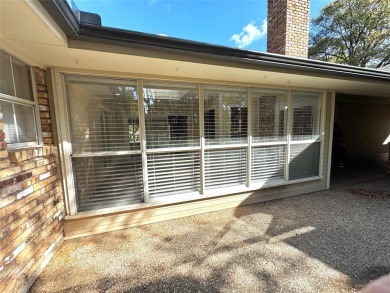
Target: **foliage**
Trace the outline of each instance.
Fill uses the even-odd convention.
[[[312,20],[312,27],[310,35],[309,58],[314,59],[363,67],[374,67],[376,68],[390,64],[390,0],[335,0],[323,8],[320,15]]]

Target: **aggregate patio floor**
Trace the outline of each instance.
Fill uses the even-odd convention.
[[[370,181],[358,183],[352,179],[350,184],[339,185],[329,190],[284,199],[162,222],[114,232],[65,241],[31,288],[29,292],[354,292],[371,280],[390,272],[390,177],[372,177]]]

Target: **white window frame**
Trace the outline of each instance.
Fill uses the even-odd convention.
[[[270,86],[264,85],[252,86],[236,83],[221,82],[220,84],[213,82],[194,80],[178,80],[167,78],[141,78],[129,75],[92,74],[87,72],[56,68],[52,68],[53,82],[55,86],[54,96],[57,116],[59,120],[58,126],[60,139],[59,146],[63,162],[62,166],[64,177],[66,210],[68,215],[72,217],[81,217],[105,213],[125,211],[170,203],[177,203],[192,200],[244,192],[254,191],[263,188],[289,185],[323,179],[324,133],[326,117],[326,90],[311,88],[299,88]],[[143,170],[144,196],[144,203],[127,206],[81,212],[77,212],[76,198],[71,159],[72,150],[70,134],[70,127],[68,119],[70,113],[65,90],[65,82],[64,78],[65,74],[102,78],[130,79],[137,80],[137,86],[139,113],[141,149]],[[199,106],[199,123],[200,145],[195,147],[146,148],[145,119],[143,100],[143,81],[147,82],[151,81],[173,83],[187,83],[198,84]],[[221,86],[246,88],[248,93],[247,97],[248,119],[247,131],[248,142],[239,144],[213,145],[205,145],[204,128],[204,110],[205,86]],[[318,176],[293,180],[289,180],[289,174],[292,116],[292,91],[303,91],[319,93],[321,98],[320,134],[318,139],[305,141],[300,141],[296,143],[315,142],[320,142],[319,165]],[[182,152],[186,151],[200,151],[200,189],[198,194],[185,194],[165,196],[161,199],[149,199],[147,154],[155,153]],[[287,109],[286,126],[287,138],[285,142],[275,142],[253,143],[252,138],[252,94],[254,90],[283,90],[287,92]],[[247,152],[247,180],[245,185],[234,187],[205,190],[205,166],[204,157],[205,150],[231,149],[244,148]],[[251,182],[251,155],[252,147],[265,146],[277,146],[286,145],[285,160],[285,178],[281,182],[263,183]]]
[[[160,148],[152,147],[148,147],[146,141],[146,124],[144,106],[144,97],[143,92],[144,86],[144,82],[148,83],[153,81],[148,79],[138,79],[137,87],[139,85],[138,91],[140,99],[139,100],[139,105],[140,125],[143,129],[141,133],[143,133],[143,143],[144,147],[141,148],[143,160],[144,186],[144,202],[147,204],[156,204],[163,203],[169,201],[178,201],[185,200],[185,196],[188,194],[189,197],[194,198],[201,196],[203,188],[202,175],[202,162],[201,145],[195,146],[191,146],[179,147],[175,146]],[[200,181],[199,192],[195,192],[184,194],[177,194],[169,196],[164,196],[161,198],[150,198],[149,187],[147,163],[147,158],[149,154],[156,154],[177,153],[179,152],[199,152],[200,164]],[[162,82],[166,82],[167,84],[178,85],[183,84],[194,85],[196,89],[196,83],[192,82],[187,82],[183,81],[179,82],[175,81],[163,81],[155,80],[159,83]],[[198,102],[199,114],[201,105],[200,101],[201,97],[200,89],[198,86]],[[201,135],[201,130],[199,124],[199,135]],[[173,115],[175,112],[169,113]]]
[[[214,83],[209,84],[201,84],[202,90],[202,96],[198,97],[202,100],[202,106],[204,109],[205,94],[208,86],[212,91],[222,90],[227,92],[230,88],[234,92],[240,92],[245,93],[246,88],[247,102],[246,107],[248,112],[250,109],[248,105],[249,101],[249,88],[245,86],[241,85],[232,85],[227,83],[218,85]],[[248,146],[248,142],[244,143],[233,143],[215,144],[211,143],[207,144],[205,139],[205,150],[221,149],[225,148],[229,149],[238,148],[244,148]],[[230,121],[231,113],[231,107],[236,107],[240,108],[240,105],[236,103],[226,103],[226,105],[229,109],[229,126],[227,134],[229,134],[229,138],[231,138],[231,119]],[[247,131],[247,137],[248,135],[248,128],[249,122],[248,120]],[[205,114],[202,108],[202,117]],[[218,93],[220,100],[221,98],[220,92]],[[241,88],[243,90],[237,90],[237,88]],[[223,107],[222,103],[219,107]],[[220,114],[224,112],[219,111]],[[204,130],[204,125],[202,125],[202,126]],[[220,120],[220,117],[217,118]],[[217,131],[217,129],[214,130]],[[204,116],[203,118],[204,121]]]
[[[284,141],[258,142],[253,142],[252,137],[250,143],[251,145],[250,149],[248,146],[248,153],[250,157],[248,160],[247,166],[249,175],[248,178],[248,187],[256,188],[259,189],[268,185],[285,185],[289,183],[288,173],[289,167],[289,157],[290,155],[289,150],[290,146],[289,139],[289,127],[290,107],[292,91],[291,89],[270,88],[270,89],[259,87],[252,87],[250,90],[251,95],[250,96],[251,101],[250,108],[251,106],[250,112],[252,116],[252,112],[253,94],[257,92],[269,92],[271,95],[274,89],[275,92],[285,91],[286,95],[287,108],[285,120],[286,122],[285,126],[286,130],[286,138]],[[251,174],[252,170],[252,149],[256,147],[271,147],[274,146],[285,146],[285,159],[284,174],[284,178],[279,180],[275,180],[271,183],[267,183],[267,181],[261,182],[252,182]],[[252,126],[253,121],[251,116],[250,122],[248,119],[248,128],[250,124],[251,132],[253,125]],[[279,117],[279,112],[276,112],[278,117]],[[259,109],[261,105],[259,100]],[[250,134],[252,135],[252,131]],[[279,126],[279,119],[278,124]]]
[[[52,69],[52,78],[60,82],[61,86],[60,91],[54,91],[56,115],[59,115],[59,125],[60,131],[67,134],[66,142],[62,141],[59,142],[59,147],[61,152],[68,153],[65,161],[61,166],[64,173],[68,175],[64,177],[64,186],[68,188],[69,190],[64,191],[65,199],[65,210],[71,215],[78,213],[78,201],[76,194],[74,164],[72,159],[78,158],[99,157],[113,156],[132,155],[141,155],[144,185],[145,187],[145,178],[147,178],[147,172],[144,174],[144,166],[146,167],[141,149],[142,149],[142,141],[146,140],[143,138],[144,128],[142,129],[140,124],[140,145],[139,149],[112,151],[111,150],[98,152],[97,151],[77,153],[73,153],[70,119],[70,102],[67,97],[65,74],[62,74]],[[92,76],[95,77],[103,82],[114,82],[115,84],[128,85],[131,81],[136,88],[137,96],[139,93],[138,88],[139,84],[139,80],[122,78],[121,79],[113,78],[106,76]],[[142,107],[143,110],[143,100],[138,97],[138,111]],[[87,75],[84,80],[83,76],[78,75],[78,81],[83,80],[89,81],[90,75]],[[63,101],[57,101],[57,95],[63,96]],[[148,200],[148,194],[142,196],[143,200]],[[65,125],[62,125],[62,121],[65,117]],[[60,112],[58,107],[65,110],[61,111]],[[61,103],[57,107],[57,102]],[[114,207],[107,209],[116,209]],[[133,205],[125,206],[126,208]],[[141,113],[138,113],[140,118]]]
[[[36,135],[36,140],[28,142],[7,143],[7,148],[10,150],[14,150],[36,146],[43,145],[43,140],[41,126],[40,118],[40,114],[38,102],[35,74],[33,67],[25,62],[14,56],[8,52],[0,48],[0,50],[9,55],[9,59],[11,70],[14,93],[16,94],[17,93],[15,80],[13,71],[12,60],[13,58],[18,60],[20,62],[29,67],[29,72],[31,85],[32,101],[17,97],[1,93],[0,94],[0,99],[6,102],[10,102],[14,109],[14,105],[17,104],[28,106],[31,106],[33,110],[33,116]],[[16,131],[18,137],[17,122],[14,116]]]
[[[246,93],[247,125],[247,138],[250,134],[250,113],[251,109],[249,105],[250,101],[250,88],[243,85],[234,85],[226,83],[222,84],[208,83],[199,84],[201,95],[199,95],[200,100],[200,117],[202,117],[200,128],[202,129],[201,144],[202,142],[201,168],[201,172],[200,176],[203,181],[201,185],[202,187],[201,191],[202,191],[201,195],[207,197],[213,197],[221,194],[229,194],[232,189],[242,190],[243,189],[249,188],[248,178],[250,179],[250,172],[248,177],[248,170],[250,166],[248,168],[248,161],[251,159],[248,150],[250,143],[248,139],[245,143],[232,143],[214,144],[212,143],[206,144],[206,139],[204,136],[204,104],[206,96],[206,91],[208,87],[212,91],[216,91],[220,90],[227,93],[229,89],[235,92],[239,92]],[[205,184],[206,180],[205,175],[206,175],[205,166],[205,152],[215,150],[231,150],[233,149],[240,149],[246,151],[246,180],[244,184],[226,188],[215,188],[207,189]],[[229,109],[229,121],[230,125],[228,130],[229,138],[231,138],[231,122],[230,118],[231,114],[231,107],[240,107],[240,104],[232,102],[226,104]],[[221,94],[218,93],[220,99],[222,99]]]
[[[287,176],[286,181],[291,182],[298,182],[302,180],[313,178],[323,178],[323,168],[324,146],[324,142],[326,114],[326,100],[327,98],[326,91],[320,91],[308,89],[303,90],[299,89],[295,89],[291,88],[289,92],[288,100],[288,126],[287,124],[289,134],[288,137],[288,162]],[[319,130],[318,128],[319,133],[317,139],[299,140],[292,140],[293,115],[293,110],[292,106],[293,100],[293,92],[299,91],[315,93],[320,94],[320,99],[319,104],[321,108],[320,109]],[[290,154],[290,149],[291,145],[310,144],[313,143],[319,143],[319,165],[318,176],[309,177],[298,179],[290,180],[289,175],[289,166],[291,157]]]

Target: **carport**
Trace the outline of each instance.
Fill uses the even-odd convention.
[[[390,123],[390,98],[372,95],[355,95],[338,93],[336,96],[335,102],[333,144],[331,186],[338,185],[347,185],[351,182],[360,181],[366,181],[380,177],[384,177],[389,173]]]

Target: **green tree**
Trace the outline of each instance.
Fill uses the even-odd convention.
[[[322,9],[320,15],[312,20],[312,24],[309,45],[309,58],[313,59],[364,67],[372,67],[376,68],[390,64],[390,0],[334,0]]]

